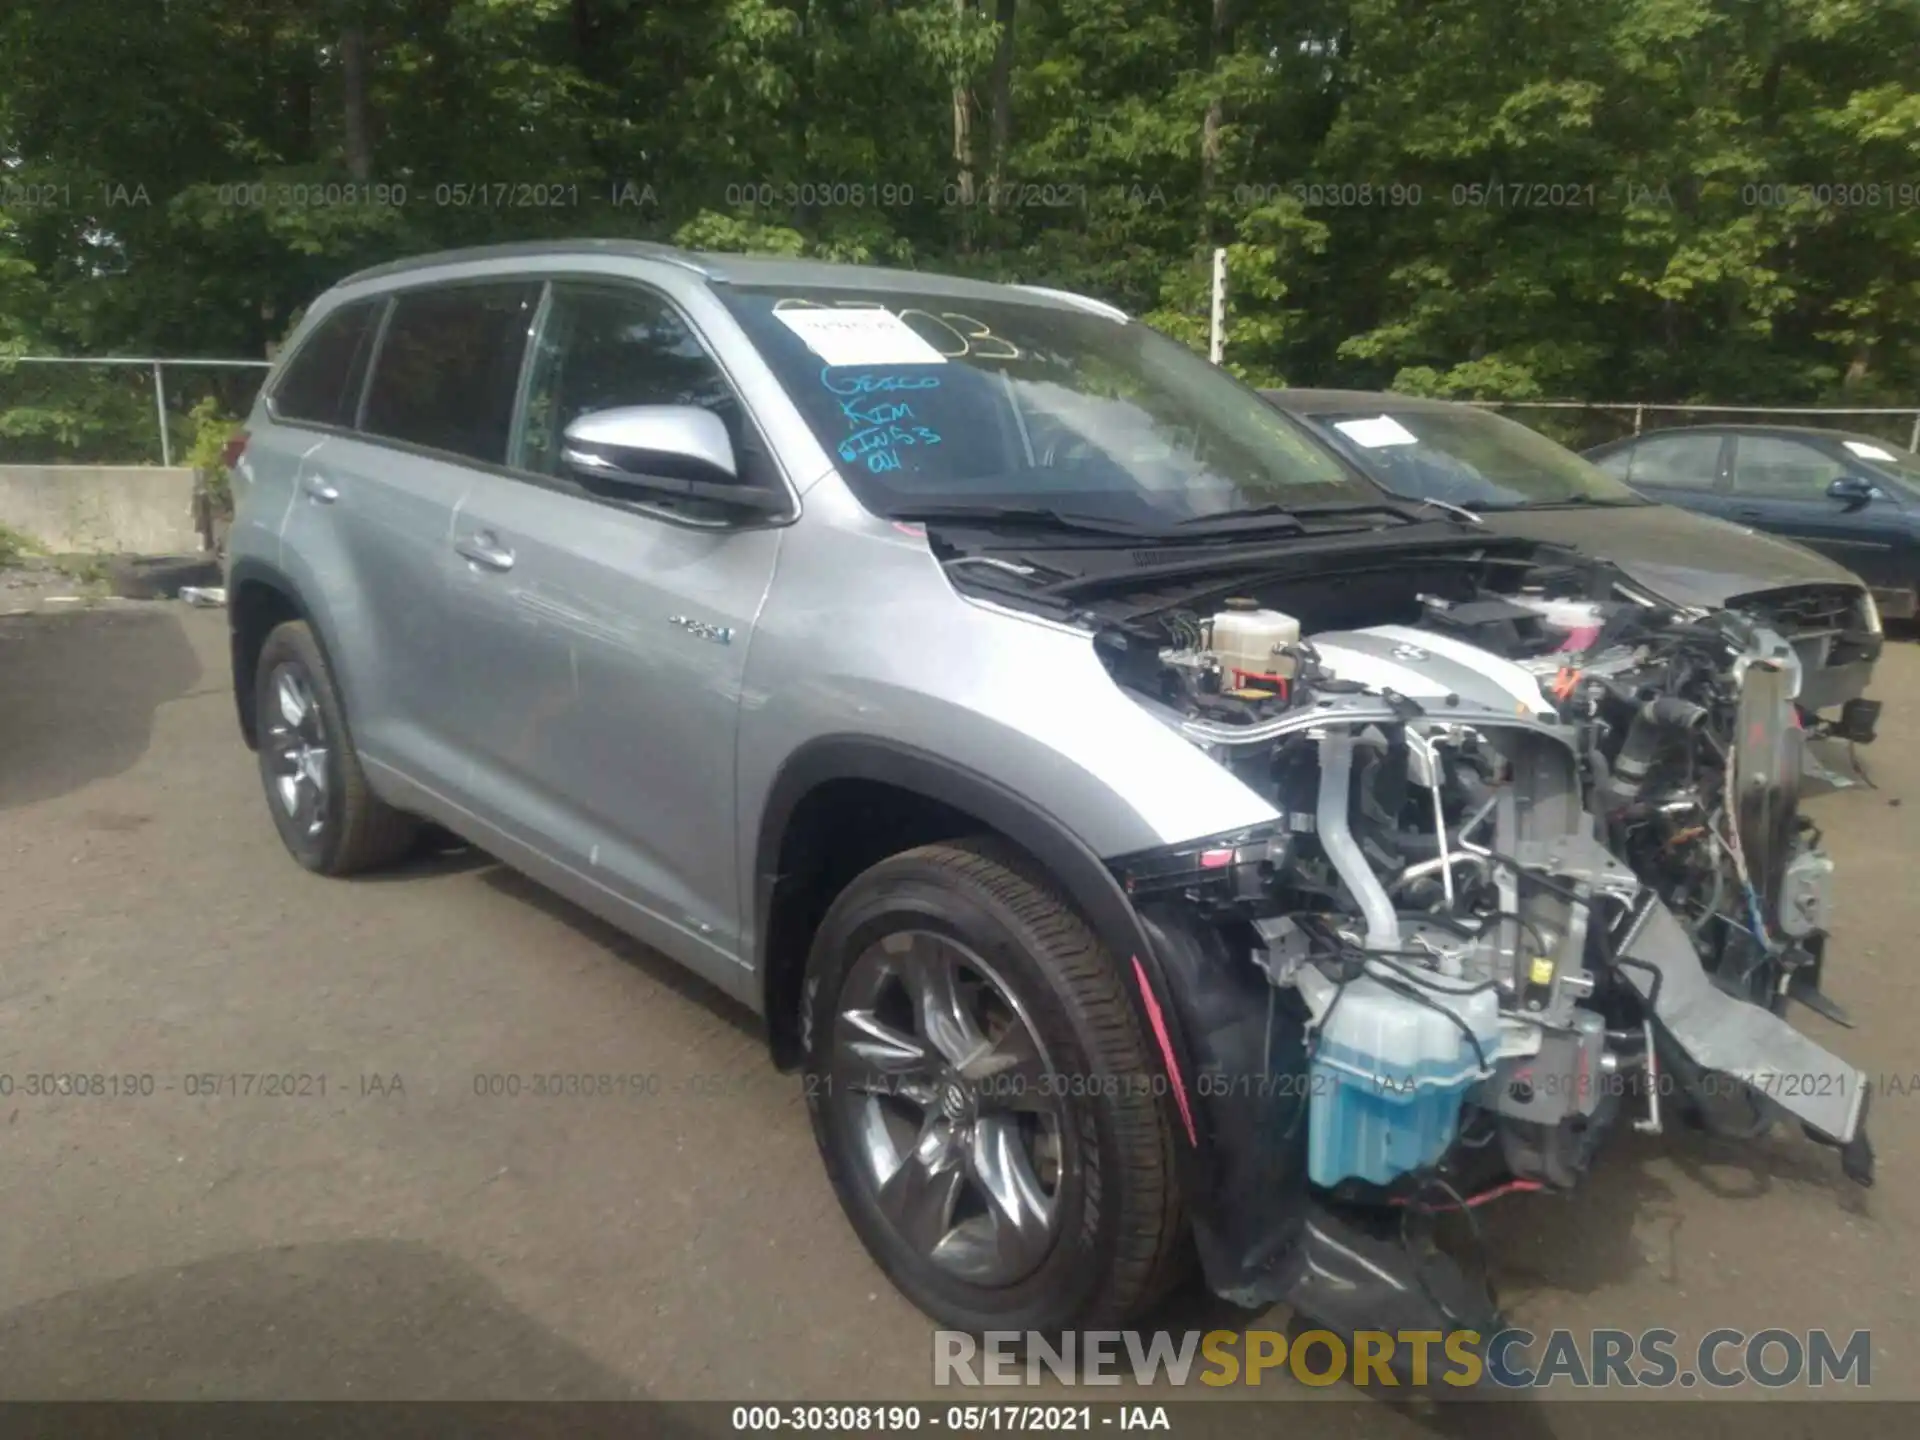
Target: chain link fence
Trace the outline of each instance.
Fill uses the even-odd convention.
[[[1496,409],[1577,451],[1649,430],[1715,423],[1797,425],[1865,434],[1914,452],[1920,451],[1920,408],[1830,407],[1776,407],[1656,404],[1637,402],[1528,401],[1477,401],[1469,403]]]
[[[86,358],[0,355],[0,464],[176,464],[190,451],[195,433],[194,408],[211,398],[220,415],[241,418],[248,412],[271,363],[267,360],[142,357]],[[1718,422],[1808,425],[1863,433],[1920,452],[1920,408],[1716,406],[1633,402],[1537,401],[1477,401],[1469,403],[1497,409],[1578,451],[1648,429]]]
[[[180,464],[191,450],[198,426],[193,413],[203,405],[223,416],[242,417],[248,412],[270,365],[268,360],[138,357],[0,356],[0,464]]]

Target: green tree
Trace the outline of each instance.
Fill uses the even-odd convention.
[[[31,0],[0,12],[0,184],[0,353],[264,356],[318,291],[364,264],[449,246],[567,234],[628,236],[953,271],[1082,289],[1125,306],[1197,347],[1206,345],[1211,249],[1225,246],[1231,269],[1227,364],[1252,380],[1400,386],[1455,396],[1916,404],[1920,376],[1920,4],[1907,0],[1156,0]],[[139,376],[0,368],[0,444],[11,454],[143,453],[151,401]],[[212,397],[233,414],[250,382],[237,376]]]

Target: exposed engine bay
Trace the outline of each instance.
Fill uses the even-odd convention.
[[[1136,904],[1166,927],[1210,932],[1191,942],[1260,972],[1271,1004],[1298,1018],[1295,1031],[1269,1020],[1259,1046],[1270,1083],[1290,1062],[1273,1059],[1277,1035],[1297,1034],[1305,1045],[1306,1167],[1310,1184],[1345,1200],[1404,1205],[1438,1193],[1465,1207],[1483,1186],[1571,1187],[1616,1121],[1657,1132],[1677,1109],[1717,1133],[1752,1136],[1785,1119],[1838,1150],[1847,1175],[1871,1183],[1864,1076],[1783,1019],[1792,999],[1843,1019],[1818,989],[1833,875],[1813,824],[1799,813],[1798,659],[1784,639],[1733,613],[1682,614],[1634,595],[1607,566],[1554,553],[1515,565],[1402,568],[1353,582],[1245,579],[1190,603],[1108,610],[1095,644],[1118,684],[1272,803],[1281,820],[1195,849],[1131,857],[1118,867]]]

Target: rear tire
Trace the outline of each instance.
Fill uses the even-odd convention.
[[[1160,1298],[1183,1273],[1190,1255],[1173,1170],[1173,1138],[1156,1095],[1156,1076],[1118,966],[1071,905],[1030,859],[1000,842],[983,839],[925,846],[884,860],[857,877],[833,903],[814,938],[801,1005],[806,1097],[826,1169],[856,1234],[897,1288],[938,1323],[963,1330],[1058,1330],[1127,1321]]]
[[[344,876],[395,861],[415,848],[420,832],[418,820],[385,804],[373,792],[354,751],[339,694],[324,654],[306,622],[290,621],[277,626],[264,641],[256,665],[255,714],[257,718],[259,767],[270,812],[287,851],[305,868],[328,876]]]

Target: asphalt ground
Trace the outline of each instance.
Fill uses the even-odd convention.
[[[0,1398],[955,1398],[933,1388],[931,1326],[881,1279],[841,1217],[814,1150],[797,1082],[772,1071],[754,1019],[672,965],[477,852],[452,850],[386,876],[339,883],[305,874],[280,849],[232,715],[223,614],[166,603],[0,620],[0,1077]],[[1873,782],[1811,802],[1838,865],[1839,906],[1827,986],[1859,1022],[1850,1033],[1802,1011],[1799,1022],[1874,1076],[1878,1186],[1865,1192],[1842,1178],[1835,1154],[1788,1133],[1743,1146],[1682,1132],[1616,1135],[1589,1184],[1568,1198],[1513,1197],[1479,1211],[1507,1308],[1530,1327],[1873,1331],[1873,1395],[1920,1396],[1914,1320],[1920,1256],[1920,1047],[1915,1047],[1916,805],[1920,792],[1920,645],[1891,643],[1874,692],[1886,702],[1879,742],[1863,752]],[[647,1093],[536,1098],[491,1093],[504,1079],[555,1073],[656,1077]],[[1190,1291],[1152,1322],[1184,1329],[1281,1325]],[[30,1094],[44,1076],[108,1077],[102,1094]],[[1262,1396],[1323,1396],[1276,1372]]]

